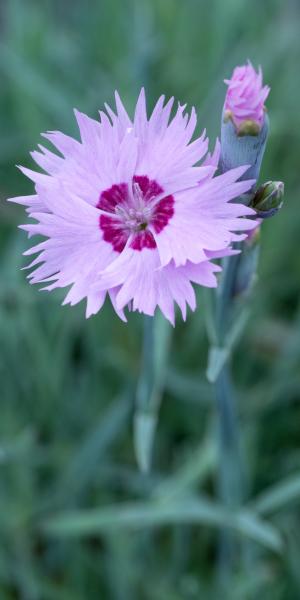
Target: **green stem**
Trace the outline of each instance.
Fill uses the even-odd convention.
[[[140,377],[138,383],[136,397],[136,409],[134,419],[134,439],[137,461],[141,471],[146,472],[150,470],[153,444],[157,421],[159,407],[164,384],[165,370],[168,355],[171,327],[164,317],[159,313],[153,317],[143,316],[143,347],[141,363]]]
[[[222,262],[222,275],[219,287],[217,291],[216,320],[216,326],[218,342],[221,347],[224,343],[226,335],[230,327],[232,318],[232,304],[234,293],[238,267],[240,262],[240,254],[238,255],[224,258]],[[241,249],[241,245],[237,245],[236,249]]]
[[[215,382],[215,391],[218,425],[219,447],[220,458],[219,462],[218,485],[219,496],[223,504],[232,509],[236,509],[241,503],[243,497],[244,479],[240,449],[239,426],[236,406],[228,361],[226,361]],[[223,347],[234,316],[234,293],[238,268],[240,260],[240,255],[224,259],[222,276],[216,302],[216,333],[219,347]],[[230,576],[235,562],[236,546],[234,536],[227,532],[222,532],[220,540],[219,559],[219,565],[221,578],[227,580]]]
[[[154,381],[154,318],[144,315],[143,318],[143,344],[141,366],[140,373],[141,373],[137,389],[137,406],[140,411],[147,411],[149,408],[149,400],[152,393]]]

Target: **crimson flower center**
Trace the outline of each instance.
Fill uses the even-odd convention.
[[[125,183],[116,184],[101,193],[97,206],[101,211],[99,219],[99,225],[104,240],[112,245],[115,251],[122,252],[126,245],[135,250],[140,251],[144,248],[152,249],[156,248],[155,235],[160,233],[168,223],[174,213],[174,199],[172,195],[164,196],[164,190],[155,180],[151,180],[146,176],[133,176],[132,185]]]

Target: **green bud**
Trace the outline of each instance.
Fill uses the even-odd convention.
[[[281,207],[283,203],[284,187],[283,182],[279,181],[269,181],[260,186],[260,187],[255,194],[251,202],[250,206],[256,210],[258,216],[262,218],[272,217]]]
[[[223,112],[221,132],[221,154],[219,167],[221,172],[225,172],[236,167],[246,165],[250,165],[247,171],[242,175],[241,180],[253,179],[258,180],[261,164],[265,149],[269,127],[269,120],[266,113],[262,127],[259,130],[256,123],[248,121],[243,121],[238,130],[233,121],[233,116],[230,111],[226,110]]]

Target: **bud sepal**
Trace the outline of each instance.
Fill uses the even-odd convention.
[[[268,181],[260,186],[253,197],[251,201],[250,205],[256,212],[257,216],[261,219],[269,218],[275,215],[281,208],[283,204],[284,188],[284,183],[280,181]]]

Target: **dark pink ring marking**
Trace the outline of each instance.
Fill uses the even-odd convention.
[[[129,190],[126,183],[116,184],[110,188],[101,193],[97,208],[101,209],[107,213],[112,213],[112,217],[101,214],[99,218],[99,225],[103,234],[103,238],[106,242],[111,243],[115,251],[121,253],[131,235],[134,236],[129,246],[135,250],[141,251],[143,248],[156,249],[156,243],[152,232],[148,229],[148,225],[152,226],[156,234],[159,234],[166,226],[174,213],[174,199],[172,195],[165,196],[155,204],[155,198],[163,193],[163,189],[155,180],[151,180],[146,176],[133,176],[133,183],[137,183],[142,196],[144,207],[151,211],[151,206],[153,203],[153,207],[150,219],[146,223],[141,223],[140,216],[135,227],[131,228],[120,213],[120,208],[128,209]],[[118,206],[119,212],[115,211]],[[132,219],[134,223],[134,214]]]

